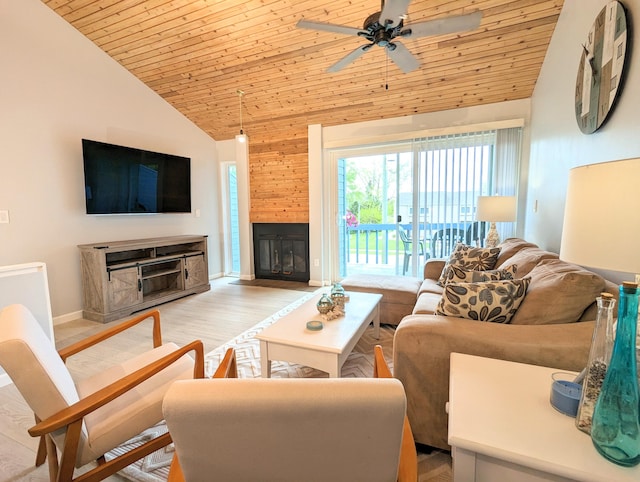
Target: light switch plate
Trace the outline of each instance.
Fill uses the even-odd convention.
[[[0,210],[0,224],[7,224],[10,222],[9,215],[9,211],[7,210]]]

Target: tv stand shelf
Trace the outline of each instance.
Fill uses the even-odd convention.
[[[108,322],[128,316],[138,311],[169,301],[192,294],[209,290],[207,246],[207,236],[180,236],[80,245],[83,292],[83,317],[92,321]]]

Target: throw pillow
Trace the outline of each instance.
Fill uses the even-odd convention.
[[[532,282],[526,299],[512,320],[512,324],[545,324],[568,323],[578,321],[586,308],[592,304],[605,287],[605,280],[600,276],[579,266],[557,259],[547,259],[541,261],[529,274]]]
[[[512,265],[502,269],[498,269],[482,271],[476,270],[469,270],[461,268],[453,269],[449,272],[450,276],[446,283],[454,282],[458,283],[471,282],[481,282],[514,279],[517,269],[517,265]]]
[[[501,323],[509,323],[525,297],[530,281],[529,277],[524,279],[492,281],[477,283],[449,283],[445,285],[442,297],[434,313],[438,315],[453,316],[473,320]]]
[[[466,245],[462,243],[458,243],[451,254],[449,259],[445,265],[438,282],[441,287],[455,275],[450,272],[460,269],[485,271],[494,269],[495,265],[500,252],[500,248],[483,248]],[[457,273],[455,276],[462,277],[461,273]]]

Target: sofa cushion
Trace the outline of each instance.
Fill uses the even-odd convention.
[[[541,261],[529,274],[531,281],[527,295],[511,322],[513,324],[544,324],[567,323],[578,321],[585,310],[605,288],[605,281],[602,277],[579,266],[556,259],[546,259]]]
[[[426,292],[421,294],[420,294],[413,309],[412,314],[427,314],[431,315],[435,313],[437,307],[443,295],[439,294]]]
[[[497,270],[487,270],[483,271],[475,270],[468,270],[461,268],[450,270],[449,274],[450,276],[446,283],[453,282],[461,283],[468,282],[479,282],[514,279],[517,269],[517,265],[511,265],[503,269]]]
[[[521,250],[527,248],[538,248],[538,246],[534,244],[519,238],[507,238],[501,242],[498,246],[500,249],[500,253],[496,265],[497,266],[512,264],[511,262],[505,263],[511,257]]]
[[[437,280],[430,279],[423,280],[418,292],[418,296],[424,293],[434,293],[440,296],[443,289],[441,285],[439,285]]]
[[[513,280],[503,280],[475,283],[449,283],[445,285],[442,297],[436,309],[435,314],[440,315],[459,317],[473,320],[503,323],[509,323],[524,299],[530,282],[529,278]]]
[[[527,247],[520,250],[500,264],[496,265],[496,269],[503,269],[510,265],[516,264],[518,268],[518,277],[526,277],[531,271],[535,267],[543,260],[550,259],[558,259],[558,254],[546,251],[536,247]]]
[[[458,243],[451,254],[449,259],[446,264],[438,281],[440,285],[444,285],[449,280],[453,277],[452,270],[454,271],[460,268],[467,270],[490,270],[495,267],[498,256],[500,252],[500,248],[483,248],[466,245],[462,243]]]

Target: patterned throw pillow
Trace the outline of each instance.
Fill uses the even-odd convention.
[[[517,265],[511,265],[506,268],[482,271],[476,270],[472,270],[461,268],[451,269],[449,272],[449,277],[446,281],[446,283],[482,282],[489,281],[505,280],[514,279],[517,269]]]
[[[449,259],[445,265],[438,281],[439,286],[443,286],[455,276],[462,278],[462,273],[451,274],[460,269],[480,271],[492,270],[495,266],[500,252],[500,248],[480,248],[458,243],[451,254]]]
[[[530,278],[495,281],[476,283],[449,283],[445,285],[442,297],[434,313],[438,315],[453,316],[473,320],[501,323],[509,323],[511,319],[524,299],[530,282]]]

